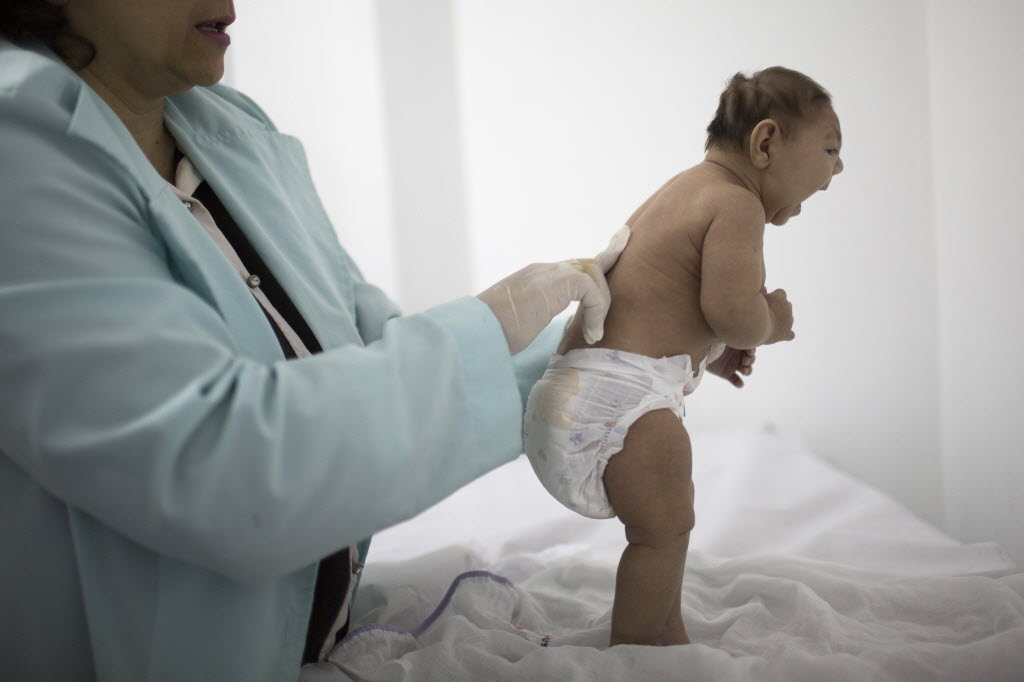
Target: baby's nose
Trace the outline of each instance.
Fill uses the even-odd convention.
[[[844,164],[841,158],[838,158],[832,175],[836,175],[840,173],[844,170]]]

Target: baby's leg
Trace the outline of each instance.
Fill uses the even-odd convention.
[[[680,644],[688,642],[680,611],[680,589],[689,535],[694,523],[691,471],[691,449],[688,434],[679,419],[669,410],[656,410],[642,416],[630,428],[621,451],[610,459],[604,474],[605,487],[611,504],[624,527],[628,544],[620,560],[612,616],[611,644]]]
[[[681,591],[682,575],[680,581],[676,588],[672,602],[675,606],[671,608],[662,638],[658,643],[663,645],[684,644],[691,643],[683,623],[681,609]],[[689,533],[687,533],[682,552],[682,561],[684,568],[688,549]],[[689,490],[689,503],[692,511],[694,503],[694,487],[691,479]]]

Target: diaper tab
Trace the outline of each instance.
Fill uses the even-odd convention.
[[[562,369],[569,368],[593,371],[603,371],[621,375],[654,376],[671,383],[688,384],[693,378],[691,357],[686,354],[656,358],[620,350],[601,348],[582,348],[568,351],[565,355],[553,355],[548,364],[548,369]]]

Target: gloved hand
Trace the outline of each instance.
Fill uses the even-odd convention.
[[[573,301],[580,301],[579,313],[583,316],[584,337],[591,345],[603,337],[603,326],[610,304],[610,297],[604,273],[611,269],[628,242],[630,231],[627,225],[614,234],[607,248],[592,259],[582,259],[551,263],[538,263],[529,265],[480,293],[477,297],[490,307],[501,325],[512,355],[523,349],[561,312]]]

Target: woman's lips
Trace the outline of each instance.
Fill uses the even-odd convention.
[[[231,44],[231,39],[229,35],[224,32],[228,25],[234,22],[234,18],[227,16],[202,22],[195,27],[205,36],[225,47]]]

